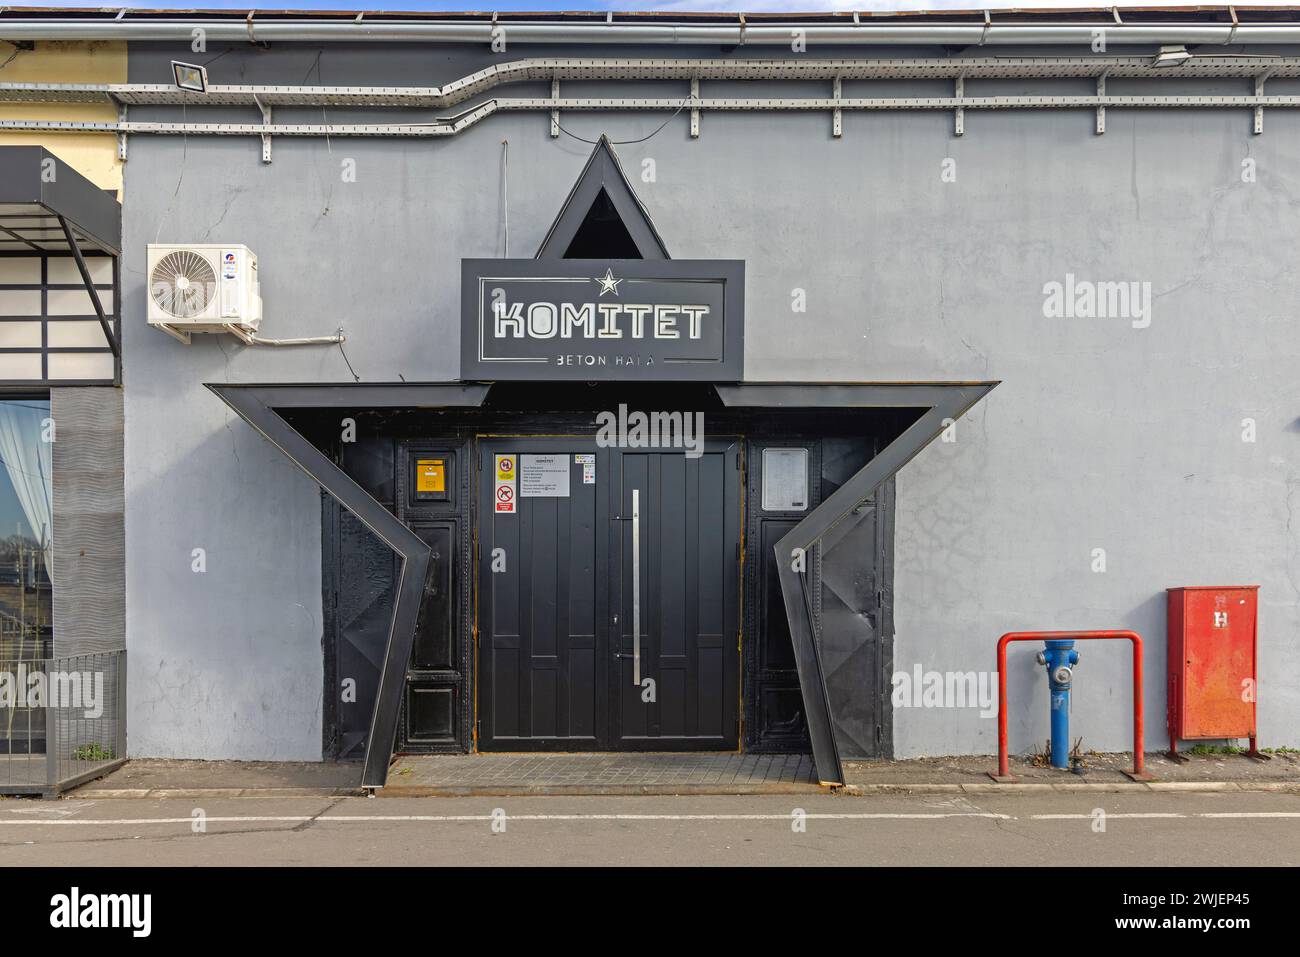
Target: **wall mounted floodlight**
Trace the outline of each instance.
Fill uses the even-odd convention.
[[[1180,65],[1193,57],[1183,44],[1174,46],[1161,46],[1157,54],[1152,61],[1152,66],[1161,68],[1166,67],[1171,67]]]
[[[207,72],[204,66],[185,63],[172,60],[171,64],[175,86],[182,90],[203,94],[207,92]]]

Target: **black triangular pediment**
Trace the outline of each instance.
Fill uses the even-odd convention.
[[[641,251],[614,206],[606,190],[602,187],[579,225],[562,258],[621,259],[642,259]]]
[[[649,259],[666,259],[670,257],[647,212],[627,180],[608,139],[602,136],[539,249],[536,258]]]

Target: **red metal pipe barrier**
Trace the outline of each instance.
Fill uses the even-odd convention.
[[[1007,715],[1006,651],[1008,643],[1019,641],[1105,639],[1127,639],[1133,643],[1133,707],[1134,768],[1132,772],[1124,772],[1136,780],[1150,780],[1144,769],[1143,738],[1143,698],[1142,639],[1136,632],[1125,630],[1094,630],[1090,631],[1063,631],[1009,632],[1000,637],[997,647],[997,664],[999,687],[998,729],[999,763],[998,774],[993,776],[995,780],[1013,780],[1009,770]]]

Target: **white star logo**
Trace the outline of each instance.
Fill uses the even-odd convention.
[[[600,296],[608,292],[613,292],[616,296],[618,295],[617,286],[624,280],[613,278],[612,269],[608,268],[604,277],[594,277],[593,280],[601,285]]]

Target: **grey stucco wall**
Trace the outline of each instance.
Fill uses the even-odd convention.
[[[685,114],[650,139],[617,150],[674,256],[747,260],[747,378],[754,380],[1003,380],[997,390],[897,477],[896,670],[992,671],[995,639],[1009,629],[1134,628],[1146,636],[1148,746],[1164,743],[1164,589],[1179,584],[1260,584],[1260,732],[1264,744],[1300,744],[1300,558],[1294,512],[1300,504],[1300,344],[1294,317],[1300,286],[1292,261],[1300,231],[1300,114],[1270,110],[1263,136],[1251,136],[1249,111],[1110,111],[1107,134],[1095,136],[1089,111],[967,112],[965,137],[954,139],[950,113],[846,115],[843,140],[832,140],[827,114],[705,114],[701,139],[689,140]],[[145,326],[145,243],[243,242],[259,254],[267,337],[318,335],[345,327],[351,364],[365,381],[440,380],[457,376],[459,259],[503,254],[502,139],[509,140],[510,254],[532,255],[591,150],[585,142],[549,136],[547,115],[500,115],[448,141],[276,139],[270,166],[253,138],[132,137],[126,175],[123,293],[131,754],[244,758],[319,758],[321,674],[320,509],[316,488],[200,385],[207,381],[352,381],[337,347],[269,351],[205,336],[187,348]],[[472,50],[234,50],[212,66],[213,82],[442,83],[492,61]],[[1073,726],[1088,747],[1114,751],[1130,746],[1128,650],[1119,645],[1083,647]],[[996,722],[973,709],[898,709],[894,745],[899,756],[995,751]],[[1136,329],[1128,319],[1045,319],[1044,283],[1077,279],[1152,283],[1151,325]],[[1019,751],[1047,737],[1046,688],[1029,650],[1012,653],[1011,747]],[[565,115],[573,133],[632,141],[653,132],[663,115]],[[134,46],[130,79],[162,83],[173,49]],[[207,572],[191,572],[192,548],[206,548]],[[792,290],[807,290],[807,313],[791,311]],[[1241,441],[1244,418],[1257,421],[1257,442]],[[1255,160],[1258,182],[1242,182],[1242,160]],[[956,160],[956,182],[941,180],[944,159]],[[1091,570],[1096,548],[1106,550],[1106,572]],[[356,182],[341,180],[344,161],[355,160]],[[947,92],[947,85],[915,84],[917,93]],[[646,159],[655,161],[655,181],[640,177]]]

